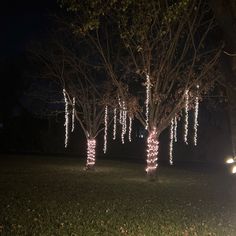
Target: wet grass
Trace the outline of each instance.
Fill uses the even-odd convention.
[[[193,235],[231,235],[236,236],[236,182],[234,177],[222,172],[193,170],[189,169],[164,167],[159,167],[159,182],[148,182],[145,176],[143,165],[112,161],[98,161],[96,172],[83,172],[83,163],[79,160],[68,158],[36,157],[27,158],[21,157],[7,158],[0,158],[0,235],[56,235],[77,235],[81,236],[100,235],[131,235],[135,236],[148,235],[182,235],[186,236]]]

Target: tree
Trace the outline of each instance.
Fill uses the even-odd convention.
[[[161,132],[171,124],[172,132],[174,120],[182,116],[184,110],[186,124],[185,129],[185,142],[188,143],[188,110],[197,106],[203,95],[213,87],[215,79],[219,76],[217,69],[217,64],[220,53],[220,47],[214,45],[209,37],[215,23],[214,18],[205,1],[190,0],[172,1],[150,1],[140,0],[108,1],[92,0],[84,2],[77,0],[64,0],[60,2],[65,5],[74,17],[72,27],[74,32],[78,35],[86,37],[95,45],[102,59],[105,70],[119,92],[120,97],[124,100],[123,91],[120,87],[120,80],[128,86],[130,92],[132,88],[128,83],[137,81],[139,89],[143,83],[146,89],[141,89],[144,95],[146,90],[146,99],[139,95],[139,105],[144,108],[134,114],[146,128],[149,134],[147,141],[147,172],[151,177],[156,174],[158,147],[158,138]],[[195,118],[195,129],[198,124]]]
[[[70,133],[74,131],[75,123],[77,121],[82,129],[87,141],[87,156],[86,169],[93,169],[96,161],[96,136],[103,130],[104,116],[104,112],[108,102],[109,84],[103,79],[103,75],[97,67],[92,66],[93,60],[90,58],[94,55],[84,53],[84,46],[82,41],[78,42],[73,39],[75,39],[72,34],[68,41],[61,36],[53,36],[53,40],[44,47],[40,47],[38,46],[36,50],[32,50],[35,58],[42,65],[40,77],[56,82],[60,95],[60,99],[55,101],[56,97],[50,98],[50,101],[54,99],[53,104],[57,103],[61,107],[57,107],[56,113],[65,113],[65,148],[67,147]],[[110,102],[113,97],[109,97]],[[52,111],[55,115],[55,110]]]

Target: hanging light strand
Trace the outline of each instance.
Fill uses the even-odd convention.
[[[177,142],[177,132],[178,124],[177,117],[175,114],[174,121],[174,142]]]
[[[184,132],[184,141],[188,146],[188,118],[189,102],[189,92],[190,91],[186,90],[185,95],[185,117]]]
[[[104,129],[104,145],[103,149],[104,155],[106,153],[107,149],[107,132],[108,118],[108,108],[109,107],[105,106],[105,110],[104,121],[105,126]]]
[[[131,137],[132,131],[132,120],[133,120],[131,116],[129,116],[129,133],[128,138],[130,143],[132,140],[132,135]]]
[[[69,116],[68,103],[67,94],[66,96],[66,91],[67,90],[63,89],[64,100],[65,104],[65,124],[64,122],[65,130],[65,148],[67,148],[68,142],[69,125]]]
[[[127,111],[126,106],[124,100],[122,103],[122,131],[121,136],[122,144],[124,144],[124,137],[126,133],[127,127],[126,121],[127,117]]]
[[[113,140],[117,139],[116,138],[116,133],[117,119],[117,110],[115,107],[113,113],[114,114],[113,123]]]
[[[170,165],[173,165],[173,151],[174,135],[174,119],[171,120],[170,133],[170,137],[169,152],[169,161]]]
[[[73,101],[72,106],[73,106],[72,111],[72,127],[71,132],[75,131],[74,130],[75,116],[75,97],[73,97]]]
[[[147,142],[147,165],[146,172],[149,173],[153,171],[157,168],[158,164],[157,163],[158,157],[158,153],[159,143],[157,139],[157,135],[156,128],[153,128],[148,137]]]
[[[145,103],[146,109],[146,124],[145,128],[147,131],[149,124],[149,110],[150,94],[151,83],[150,81],[150,77],[147,73],[146,78],[146,99]]]
[[[194,145],[197,146],[197,140],[198,126],[199,126],[198,122],[199,106],[199,98],[200,97],[196,96],[195,100],[195,104],[194,119]],[[197,85],[197,89],[199,89],[199,85]]]
[[[123,113],[122,104],[119,96],[118,95],[118,99],[119,109],[120,107],[119,112],[119,122],[122,126],[122,121]]]
[[[86,167],[89,168],[93,167],[95,164],[95,156],[96,140],[92,138],[90,140],[88,137],[87,142],[87,160]]]

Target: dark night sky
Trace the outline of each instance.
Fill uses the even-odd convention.
[[[27,45],[30,41],[41,37],[43,31],[46,30],[50,23],[49,16],[57,8],[56,0],[35,0],[33,1],[7,1],[8,3],[1,5],[0,24],[2,34],[0,38],[0,52],[1,57],[10,57],[20,53],[24,51]]]

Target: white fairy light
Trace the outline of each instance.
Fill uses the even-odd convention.
[[[65,148],[66,148],[68,144],[68,140],[69,126],[69,117],[68,104],[68,100],[66,95],[66,91],[67,90],[63,89],[64,100],[65,104],[65,124],[64,122],[65,130]]]
[[[147,140],[147,163],[146,172],[149,173],[153,171],[157,168],[158,164],[157,163],[158,157],[158,153],[159,143],[157,139],[157,134],[155,126],[150,133]]]
[[[75,131],[74,130],[75,114],[75,97],[73,97],[73,102],[72,106],[73,104],[72,117],[72,127],[71,132]]]
[[[108,117],[108,110],[107,106],[105,106],[105,110],[104,121],[105,126],[104,131],[104,145],[103,149],[104,155],[106,153],[107,149],[107,125],[108,121],[107,123]]]
[[[190,91],[186,90],[185,95],[185,118],[184,133],[184,141],[187,145],[188,143],[188,117],[189,101],[189,96],[188,92]]]
[[[122,103],[122,120],[121,118],[122,122],[122,132],[121,134],[122,144],[124,144],[124,137],[126,133],[127,129],[126,118],[127,120],[127,111],[126,106],[124,100]]]
[[[87,142],[87,160],[86,167],[89,168],[93,167],[95,163],[95,156],[96,140],[93,138],[89,139],[88,137]]]
[[[174,138],[173,140],[174,136],[174,119],[171,120],[170,133],[170,137],[169,152],[169,161],[170,165],[173,165],[173,146]]]
[[[194,120],[194,145],[197,146],[197,133],[199,124],[198,123],[199,106],[199,98],[200,97],[196,96],[195,101],[195,105]],[[199,85],[197,85],[197,89],[199,89]]]
[[[123,114],[122,104],[119,96],[118,95],[118,99],[119,109],[120,107],[119,112],[119,123],[122,124],[122,120]]]
[[[232,168],[232,174],[235,174],[236,172],[236,166],[235,164]]]
[[[177,117],[175,114],[174,121],[174,142],[177,142],[177,132],[178,124]]]
[[[113,140],[117,139],[116,138],[116,132],[117,118],[117,110],[118,109],[114,108],[114,112],[113,127]]]
[[[129,133],[128,138],[130,143],[132,140],[131,136],[132,130],[132,118],[130,115],[129,120]]]
[[[145,129],[148,129],[149,121],[149,109],[150,93],[151,84],[150,79],[150,77],[147,73],[146,78],[146,99],[145,103],[146,107],[146,125]]]
[[[232,158],[228,158],[226,161],[227,164],[231,164],[235,162],[236,161]]]

